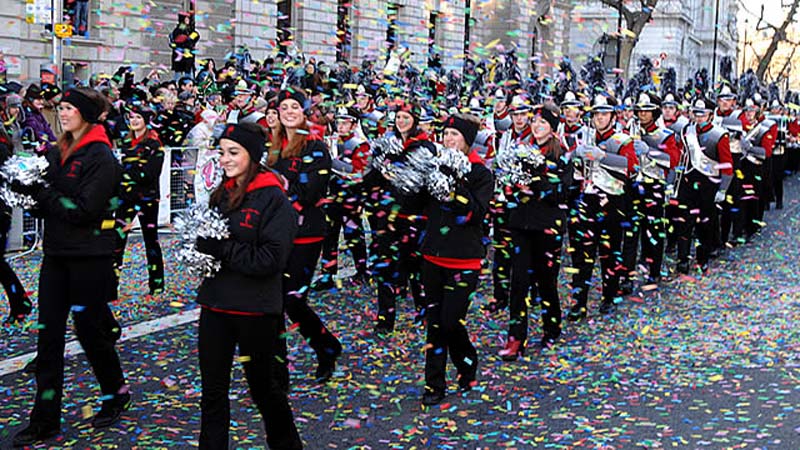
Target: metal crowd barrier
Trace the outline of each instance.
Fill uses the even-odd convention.
[[[159,227],[163,230],[169,232],[169,226],[176,215],[188,207],[194,197],[193,189],[197,147],[166,147],[160,180]],[[7,251],[9,260],[24,256],[36,250],[41,245],[43,229],[43,221],[20,209],[14,209],[12,213],[12,222],[8,237]],[[137,231],[138,225],[133,230]],[[187,154],[191,157],[186,158]]]

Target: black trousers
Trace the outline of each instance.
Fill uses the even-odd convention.
[[[717,246],[722,246],[731,241],[732,231],[733,233],[733,238],[737,238],[734,229],[737,223],[742,223],[743,219],[742,206],[742,198],[744,195],[744,179],[742,175],[744,172],[743,162],[736,161],[733,178],[726,192],[726,199],[721,205],[721,209],[718,214],[719,226],[719,237],[715,241]],[[734,155],[734,158],[739,158],[739,155]]]
[[[37,390],[31,421],[57,427],[60,422],[64,372],[64,357],[66,326],[68,316],[71,310],[77,337],[96,376],[104,396],[119,393],[125,382],[115,344],[122,331],[107,304],[113,292],[114,277],[112,257],[59,257],[45,255],[42,264],[39,283],[39,323],[40,327],[37,344],[38,359],[36,372]]]
[[[619,285],[622,266],[622,223],[625,219],[627,208],[624,204],[625,197],[600,194],[583,194],[578,204],[578,213],[571,218],[570,239],[572,250],[571,258],[573,266],[577,270],[572,279],[572,290],[574,299],[579,307],[585,308],[588,300],[588,293],[591,286],[592,273],[598,256],[600,260],[603,302],[611,302],[620,295]]]
[[[300,332],[317,354],[318,358],[340,352],[338,339],[328,330],[307,302],[310,284],[319,259],[323,241],[313,243],[307,244],[295,244],[291,252],[287,266],[285,270],[282,285],[284,300],[284,307],[288,316],[292,323],[298,324]]]
[[[323,242],[322,265],[322,271],[324,275],[335,276],[338,272],[339,238],[340,232],[344,227],[344,238],[346,247],[350,252],[353,258],[358,275],[367,275],[367,250],[364,230],[362,224],[360,208],[349,205],[342,206],[335,205],[327,207],[326,212],[329,222],[329,232]]]
[[[11,224],[11,210],[6,211],[0,210],[0,279],[9,301],[11,316],[22,311],[29,311],[32,305],[18,277],[4,257],[5,250],[7,245],[8,235]]]
[[[638,249],[641,244],[641,262],[648,267],[650,278],[660,277],[666,237],[665,215],[665,201],[664,184],[657,182],[645,182],[638,184],[639,199],[636,212],[639,218],[633,221],[633,226],[630,230],[630,237],[625,230],[623,253],[623,264],[628,274],[636,270]]]
[[[638,254],[638,249],[642,227],[643,204],[645,200],[645,195],[643,183],[636,181],[629,186],[626,193],[626,202],[627,209],[625,217],[621,225],[623,229],[622,260],[623,267],[620,276],[620,282],[632,281],[636,269],[636,261]]]
[[[419,253],[419,231],[425,224],[412,224],[409,220],[399,218],[376,232],[374,241],[375,257],[373,272],[378,288],[378,311],[377,320],[378,324],[393,329],[396,318],[396,306],[398,299],[406,299],[408,285],[410,284],[415,306],[418,313],[423,314],[427,306],[422,286],[420,269],[422,259]]]
[[[153,294],[164,290],[164,263],[161,248],[158,239],[158,215],[159,203],[158,198],[133,202],[124,200],[121,207],[118,211],[119,228],[117,236],[117,243],[115,251],[115,261],[118,278],[122,276],[123,258],[129,233],[125,232],[122,228],[128,225],[138,216],[146,251],[149,292]]]
[[[678,239],[677,246],[677,257],[678,263],[688,263],[690,254],[693,233],[697,234],[698,244],[696,251],[696,261],[701,266],[708,263],[710,253],[714,247],[715,229],[719,229],[718,221],[714,219],[718,216],[717,205],[713,202],[720,184],[712,182],[704,175],[697,173],[690,173],[682,180],[678,196],[679,204],[679,216],[676,220],[676,227]]]
[[[759,231],[760,227],[760,223],[763,218],[763,211],[762,206],[765,202],[766,192],[767,187],[764,183],[763,176],[763,165],[756,164],[750,161],[747,160],[743,161],[741,170],[743,174],[742,185],[742,194],[740,203],[741,211],[739,220],[737,220],[734,226],[734,237],[741,243]]]
[[[783,182],[786,175],[786,155],[784,154],[777,155],[773,153],[772,158],[772,189],[774,200],[777,205],[783,205],[783,190],[784,192]]]
[[[446,392],[446,366],[448,353],[458,372],[460,378],[470,381],[475,379],[477,368],[477,352],[472,344],[465,325],[472,295],[475,291],[480,270],[465,270],[445,268],[424,260],[422,270],[422,276],[427,300],[429,304],[427,314],[427,344],[425,369],[426,389],[436,392]]]
[[[493,237],[492,244],[494,251],[492,271],[493,285],[493,295],[496,301],[503,302],[507,302],[510,296],[512,265],[512,245],[511,232],[508,227],[508,216],[502,210],[506,205],[499,205],[497,210],[492,212],[492,217]]]
[[[511,234],[514,245],[512,270],[514,274],[511,285],[509,338],[520,341],[525,347],[528,333],[528,295],[540,305],[544,338],[555,340],[561,335],[561,307],[557,288],[561,259],[561,252],[563,241],[563,233],[555,233],[539,230],[520,230],[514,229]]]
[[[282,381],[288,376],[285,360],[280,357],[285,354],[285,340],[281,337],[282,317],[266,315],[260,316],[242,316],[211,311],[204,308],[201,312],[199,324],[199,358],[202,390],[201,407],[201,431],[199,445],[201,449],[227,449],[229,444],[230,410],[229,394],[232,364],[237,345],[252,399],[264,419],[268,445],[274,449],[301,449],[303,445],[295,425],[286,389]]]

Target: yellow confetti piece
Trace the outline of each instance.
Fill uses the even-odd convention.
[[[113,229],[115,225],[115,221],[113,220],[103,220],[101,224],[101,228],[102,230],[106,230]]]
[[[252,358],[248,355],[244,355],[237,357],[236,360],[241,363],[243,363],[251,361]]]
[[[81,412],[83,419],[88,419],[92,417],[93,415],[93,410],[91,406],[87,405],[86,405],[81,408]]]

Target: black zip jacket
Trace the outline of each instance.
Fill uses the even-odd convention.
[[[563,154],[558,158],[550,154],[545,156],[545,162],[538,170],[533,181],[527,186],[506,186],[507,207],[509,216],[508,227],[512,229],[535,231],[550,230],[559,231],[566,225],[568,190],[572,182],[572,170],[567,158]]]
[[[123,170],[121,196],[124,201],[154,200],[160,197],[159,181],[164,161],[164,153],[157,134],[150,129],[141,139],[133,139],[125,144],[122,149],[122,164]]]
[[[309,137],[299,156],[292,158],[279,158],[272,167],[289,181],[287,194],[291,203],[298,212],[300,227],[296,238],[323,237],[327,234],[327,223],[325,214],[322,208],[322,204],[327,194],[332,162],[326,145],[323,141]]]
[[[114,212],[117,206],[121,175],[121,168],[110,147],[110,141],[102,125],[94,125],[81,140],[72,155],[62,162],[59,149],[55,146],[48,150],[46,157],[50,165],[46,178],[50,186],[41,190],[36,196],[38,213],[44,218],[44,254],[55,256],[112,256],[116,243],[116,234],[114,220]]]
[[[221,208],[224,216],[228,218],[231,237],[223,241],[214,256],[222,262],[220,271],[211,278],[204,279],[198,291],[197,302],[204,306],[230,312],[258,313],[278,315],[283,312],[283,301],[281,278],[293,246],[293,240],[298,228],[297,214],[287,199],[277,175],[271,172],[260,173],[249,186],[240,206],[232,210],[224,211],[228,198],[227,194],[222,196]],[[232,189],[231,179],[227,186]]]
[[[484,165],[477,153],[473,152],[469,157],[473,167],[455,191],[455,198],[449,202],[441,202],[429,196],[424,212],[428,219],[422,242],[421,252],[425,255],[459,259],[480,259],[485,256],[486,248],[483,243],[484,233],[484,222],[494,191],[493,174]]]
[[[374,221],[377,225],[377,230],[385,230],[390,222],[400,219],[405,219],[414,216],[419,216],[413,221],[418,222],[423,219],[423,211],[425,204],[423,195],[402,195],[377,169],[372,169],[364,177],[362,184],[364,192],[366,206],[371,210],[374,217]],[[419,131],[404,142],[404,149],[407,154],[423,146],[435,154],[437,149],[434,144],[430,142],[426,133]]]

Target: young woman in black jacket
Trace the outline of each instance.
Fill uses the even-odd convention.
[[[428,219],[421,248],[422,258],[422,276],[427,302],[427,336],[425,372],[426,384],[422,400],[423,405],[436,405],[444,399],[446,391],[446,366],[448,352],[458,371],[458,386],[463,391],[469,391],[476,382],[478,357],[465,326],[467,313],[476,288],[486,248],[483,241],[485,220],[494,188],[492,173],[484,164],[477,152],[470,150],[480,126],[479,118],[467,115],[457,114],[446,119],[444,123],[444,146],[462,151],[467,154],[471,163],[471,170],[456,188],[450,201],[443,202],[430,196],[426,198],[424,212]]]
[[[122,276],[124,254],[128,236],[133,220],[138,216],[146,251],[149,293],[155,295],[164,291],[164,265],[162,253],[158,240],[158,217],[160,193],[159,181],[164,159],[164,155],[161,143],[156,132],[148,127],[155,113],[149,108],[140,104],[130,104],[128,108],[129,135],[125,137],[122,150],[123,173],[120,196],[121,203],[117,212],[117,220],[120,228],[115,251],[115,261],[118,280]]]
[[[513,245],[510,320],[507,345],[499,352],[503,360],[512,361],[523,355],[527,344],[528,324],[528,310],[526,300],[529,295],[540,304],[544,334],[540,342],[542,348],[554,345],[561,333],[561,311],[557,285],[567,210],[567,198],[571,172],[564,150],[554,132],[559,125],[559,113],[553,107],[535,107],[532,114],[531,129],[535,149],[542,153],[542,161],[537,167],[530,167],[531,183],[524,185],[505,186],[506,196],[509,200],[509,225]]]
[[[409,283],[419,321],[423,317],[426,306],[420,271],[421,261],[419,251],[420,235],[425,226],[425,218],[422,212],[422,205],[414,198],[401,195],[395,187],[377,170],[373,170],[365,175],[363,185],[368,209],[372,216],[370,223],[374,234],[370,259],[373,267],[373,276],[378,287],[378,305],[377,320],[374,331],[379,336],[390,333],[394,330],[397,299],[405,299]],[[404,155],[424,146],[434,154],[436,150],[428,135],[418,128],[421,109],[419,105],[399,100],[393,107],[395,111],[395,119],[394,130],[389,132],[402,141]],[[396,159],[404,156],[397,155]]]
[[[115,283],[113,256],[115,241],[114,210],[119,189],[121,169],[110,147],[110,141],[98,119],[107,106],[104,98],[97,91],[85,89],[71,89],[63,95],[59,108],[59,118],[64,131],[57,145],[45,154],[50,164],[46,178],[49,186],[12,184],[12,189],[32,196],[37,201],[39,213],[44,217],[43,261],[40,272],[38,305],[40,326],[37,344],[38,360],[36,371],[37,392],[29,426],[14,436],[14,446],[24,446],[57,435],[60,430],[66,324],[71,310],[78,339],[99,381],[104,399],[101,410],[91,422],[95,428],[107,427],[116,422],[132,399],[114,346],[122,332],[107,303],[115,298]]]
[[[19,279],[4,257],[7,241],[12,219],[12,209],[3,202],[0,202],[0,279],[9,301],[10,311],[4,323],[11,324],[23,320],[32,311],[32,305]],[[4,127],[0,123],[0,165],[6,162],[13,154],[13,144]]]
[[[211,196],[210,205],[219,209],[228,220],[231,236],[227,239],[198,239],[197,250],[213,256],[222,263],[220,271],[213,276],[204,280],[198,291],[197,301],[202,306],[199,327],[199,354],[202,388],[200,449],[227,449],[230,420],[229,387],[232,364],[237,345],[252,397],[265,422],[269,447],[277,449],[301,449],[302,445],[288,400],[285,381],[288,377],[284,356],[286,343],[283,337],[283,296],[281,288],[281,278],[292,250],[292,242],[297,230],[297,215],[285,195],[283,181],[276,173],[262,168],[258,163],[266,148],[266,132],[257,124],[227,125],[220,141],[221,152],[220,162],[225,174],[222,183]]]
[[[321,383],[330,379],[335,369],[335,364],[343,349],[337,337],[330,332],[307,303],[309,287],[321,254],[323,242],[327,231],[326,218],[321,205],[326,196],[332,164],[330,155],[320,133],[316,130],[310,130],[304,110],[306,98],[298,87],[279,92],[277,99],[281,128],[272,137],[268,164],[288,180],[287,193],[292,204],[299,214],[299,229],[285,273],[283,282],[284,302],[287,314],[292,322],[298,324],[300,332],[316,353],[318,361],[315,377]]]

